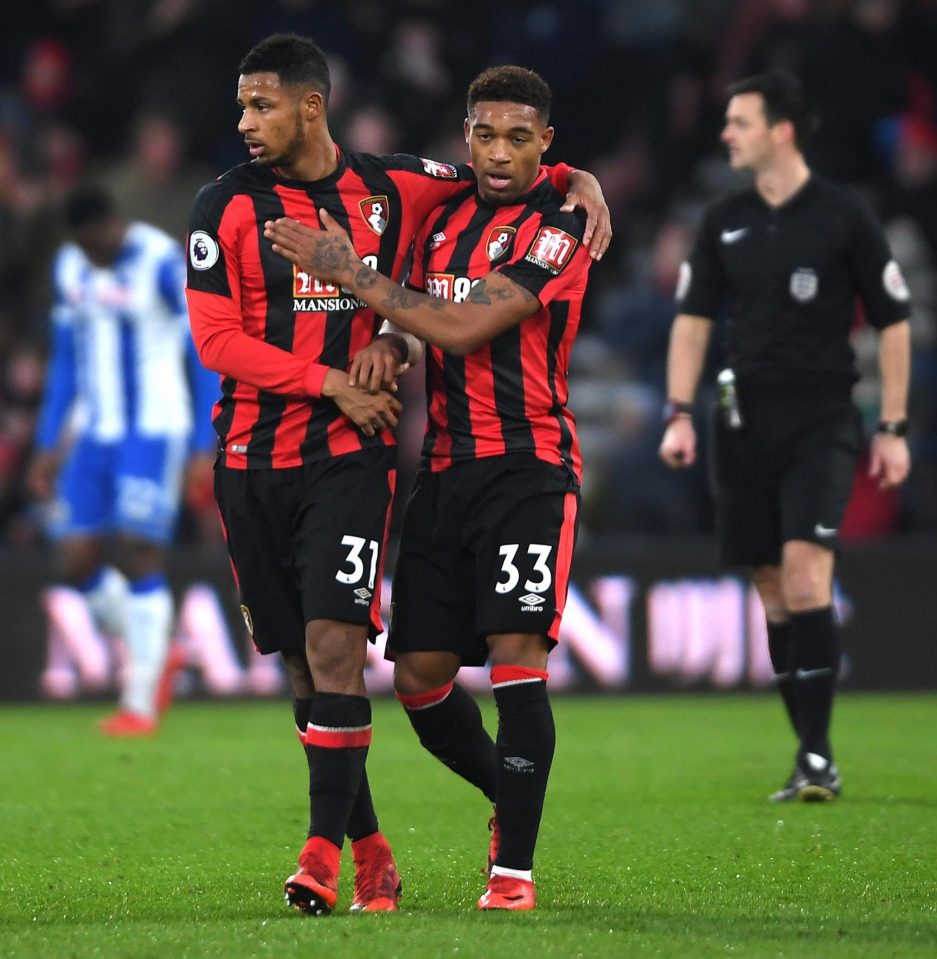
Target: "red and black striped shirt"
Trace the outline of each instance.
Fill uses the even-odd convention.
[[[433,209],[475,181],[471,169],[405,155],[375,156],[338,150],[338,168],[329,176],[314,182],[288,180],[255,163],[241,164],[202,189],[195,200],[189,226],[187,298],[194,339],[204,366],[222,373],[221,396],[214,410],[214,424],[220,438],[222,464],[235,468],[284,468],[395,441],[389,430],[366,438],[332,401],[320,395],[327,369],[346,369],[357,351],[372,341],[381,322],[372,309],[348,292],[309,276],[272,251],[262,232],[264,221],[285,216],[319,227],[317,211],[325,208],[350,235],[357,253],[368,265],[393,278],[399,277],[416,231]],[[564,189],[570,167],[556,167],[553,174]]]
[[[447,354],[433,346],[426,352],[428,417],[423,449],[424,466],[438,472],[455,463],[516,452],[531,453],[543,461],[567,467],[581,482],[581,459],[574,418],[568,407],[568,367],[572,345],[578,329],[591,259],[581,241],[586,220],[582,212],[560,213],[563,199],[542,171],[531,190],[512,205],[491,206],[480,198],[475,188],[467,188],[432,214],[416,238],[410,285],[429,294],[458,302],[466,298],[473,283],[495,269],[533,293],[540,301],[540,310],[464,358]]]

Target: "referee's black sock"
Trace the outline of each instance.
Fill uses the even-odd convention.
[[[349,838],[355,841],[373,834],[380,830],[370,791],[366,768],[362,773],[361,782],[355,804],[350,815],[346,832]],[[310,772],[310,802],[311,798],[312,750],[306,744],[306,733],[312,703],[312,699],[300,699],[293,696],[293,709],[298,735],[303,744]]]
[[[367,697],[317,691],[312,700],[305,740],[310,772],[310,835],[323,837],[341,848],[360,789],[371,737],[371,706]]]
[[[769,656],[775,676],[776,684],[795,735],[799,736],[796,708],[794,697],[794,682],[790,665],[790,622],[768,622],[767,627]]]
[[[832,758],[829,733],[835,687],[838,675],[841,653],[832,608],[829,606],[790,614],[790,666],[794,682],[794,697],[801,740],[801,753],[816,753],[828,759]]]
[[[463,778],[482,791],[491,803],[495,801],[498,758],[494,741],[484,727],[480,709],[472,697],[458,684],[450,683],[443,687],[421,694],[411,695],[397,694],[421,743],[430,753]]]
[[[514,666],[494,666],[491,671],[491,680],[499,717],[497,747],[499,759],[496,802],[500,839],[496,865],[519,870],[531,870],[547,784],[555,747],[555,726],[546,684],[547,672]]]

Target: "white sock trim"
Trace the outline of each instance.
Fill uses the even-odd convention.
[[[530,882],[532,882],[532,870],[523,870],[515,869],[494,865],[491,871],[491,876],[499,875],[506,876]]]

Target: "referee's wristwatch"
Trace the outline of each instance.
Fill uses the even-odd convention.
[[[668,427],[674,420],[680,416],[686,416],[692,419],[693,407],[693,403],[673,400],[668,400],[664,405],[662,413],[663,424]]]
[[[909,423],[907,418],[897,419],[899,420],[880,421],[877,426],[876,433],[885,434],[898,437],[905,437],[908,432]]]

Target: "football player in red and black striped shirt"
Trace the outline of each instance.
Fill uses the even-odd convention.
[[[239,125],[254,161],[235,168],[199,192],[191,217],[187,293],[193,334],[204,365],[222,374],[222,395],[213,417],[220,439],[216,491],[248,628],[261,652],[281,652],[291,678],[297,728],[308,759],[310,782],[310,830],[297,873],[286,882],[289,903],[309,913],[329,913],[336,901],[340,849],[345,833],[351,836],[356,866],[354,909],[390,911],[397,907],[399,881],[389,847],[379,831],[364,770],[372,717],[363,677],[368,637],[380,632],[379,597],[388,517],[394,482],[392,427],[401,406],[389,390],[361,391],[350,385],[347,369],[356,351],[372,341],[380,323],[374,310],[352,292],[318,280],[274,254],[262,235],[265,220],[286,215],[311,224],[325,209],[350,232],[357,254],[376,269],[396,278],[418,227],[433,208],[475,181],[470,169],[406,156],[376,157],[339,150],[326,126],[329,76],[324,55],[311,40],[293,35],[276,35],[260,43],[242,60],[237,99],[243,112]],[[559,184],[577,174],[555,167]]]
[[[522,910],[534,908],[533,856],[555,741],[552,712],[546,690],[548,652],[557,642],[578,521],[581,463],[574,419],[567,406],[567,366],[578,326],[591,259],[583,244],[584,216],[562,210],[563,201],[539,165],[552,139],[549,87],[537,74],[519,67],[498,67],[484,72],[470,85],[465,132],[478,182],[438,207],[417,235],[409,291],[363,263],[334,219],[323,213],[324,231],[311,231],[287,217],[267,224],[266,234],[283,258],[312,274],[342,285],[400,328],[427,341],[428,420],[422,467],[408,503],[394,583],[394,615],[387,649],[396,662],[394,685],[425,747],[496,803],[489,883],[478,908]],[[454,681],[461,665],[481,665],[489,658],[500,727],[496,744],[484,729],[477,705]],[[394,334],[377,339],[372,360],[361,359],[353,369],[366,384],[377,383],[408,358]]]

